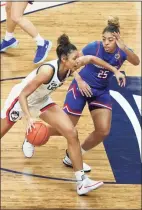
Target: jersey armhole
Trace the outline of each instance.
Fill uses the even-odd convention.
[[[53,71],[53,74],[51,78],[48,82],[49,83],[42,83],[45,84],[45,85],[50,83],[54,75],[55,71],[55,67],[51,64],[43,64],[39,67],[38,68],[36,72],[37,75],[39,71],[42,66],[47,65],[51,67],[52,67]]]

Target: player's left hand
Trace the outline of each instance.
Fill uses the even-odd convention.
[[[121,39],[120,34],[121,33],[118,33],[114,32],[113,35],[116,39],[116,43],[119,48],[123,50],[125,49],[125,45],[123,40]]]
[[[87,97],[91,97],[93,93],[92,92],[90,87],[84,80],[80,80],[78,83],[77,81],[79,89],[82,95]]]

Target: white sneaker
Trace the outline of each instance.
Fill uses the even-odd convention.
[[[72,164],[72,163],[69,157],[66,155],[63,160],[63,163],[68,167],[73,167]],[[90,172],[91,171],[91,167],[85,163],[83,163],[83,168],[84,172]]]
[[[100,187],[104,184],[102,181],[94,181],[90,179],[86,176],[85,175],[85,179],[83,181],[77,182],[77,191],[78,195],[84,195],[91,191],[96,189]]]
[[[33,156],[35,148],[34,147],[34,146],[25,139],[25,140],[22,147],[23,152],[25,156],[25,157],[30,158]]]

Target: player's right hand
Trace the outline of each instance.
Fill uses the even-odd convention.
[[[125,75],[118,70],[118,71],[115,72],[115,75],[119,86],[124,87],[125,87],[126,83],[126,79]]]
[[[33,128],[35,128],[34,123],[36,120],[32,118],[28,118],[27,121],[27,127],[26,132],[28,136],[28,133],[32,131]]]
[[[82,95],[87,97],[91,97],[93,94],[89,85],[83,80],[79,81],[81,82],[77,82],[78,84],[79,89]]]

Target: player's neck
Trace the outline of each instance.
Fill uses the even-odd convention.
[[[117,48],[115,48],[110,52],[108,53],[112,54],[115,53],[115,52]]]
[[[68,71],[68,70],[64,64],[62,63],[60,63],[59,66],[59,72],[58,70],[60,80],[63,80],[65,77]]]

